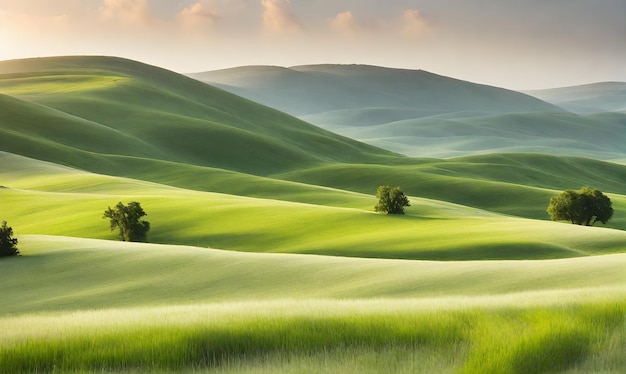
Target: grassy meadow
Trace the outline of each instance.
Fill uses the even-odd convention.
[[[558,307],[535,306],[529,309],[500,307],[474,308],[446,311],[423,309],[420,302],[332,302],[315,300],[307,303],[282,302],[271,303],[214,304],[203,306],[78,312],[67,315],[50,314],[0,320],[0,324],[10,324],[13,332],[1,336],[7,344],[0,348],[0,357],[3,368],[15,372],[178,372],[183,368],[189,372],[380,372],[384,371],[405,372],[517,373],[566,371],[570,373],[600,372],[617,373],[625,366],[623,347],[626,341],[623,326],[624,303],[599,303]]]
[[[391,367],[400,372],[503,372],[517,373],[566,371],[573,372],[619,372],[625,364],[623,350],[626,340],[624,327],[626,258],[623,254],[555,260],[517,261],[470,261],[444,262],[361,259],[303,255],[244,253],[188,247],[25,235],[22,245],[24,258],[6,259],[0,265],[7,278],[0,337],[5,343],[0,351],[0,367],[11,372],[181,371],[256,372],[284,371],[347,372],[379,372]],[[30,272],[37,276],[19,276]]]
[[[330,133],[290,116],[171,72],[119,58],[68,57],[0,62],[0,218],[12,225],[22,257],[0,259],[3,293],[0,303],[0,373],[112,373],[141,372],[292,373],[313,372],[378,373],[623,373],[626,363],[626,165],[587,158],[521,153],[499,153],[442,159],[406,157]],[[585,184],[599,188],[611,198],[616,213],[607,226],[585,227],[550,221],[546,211],[549,198],[568,188],[578,189]],[[118,202],[140,201],[152,226],[147,243],[120,243],[101,214]],[[387,216],[373,213],[377,185],[401,186],[412,201],[404,216]],[[469,85],[482,103],[493,100],[494,91]],[[526,98],[517,105],[548,109],[553,106]],[[314,73],[303,67],[293,79],[304,79]]]

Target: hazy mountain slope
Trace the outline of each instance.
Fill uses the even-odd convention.
[[[527,94],[531,95],[564,108],[572,112],[584,114],[592,113],[617,111],[626,112],[626,82],[603,82],[592,84],[568,87],[540,90],[526,91]]]
[[[359,119],[347,115],[338,118],[337,114],[332,113],[327,116],[321,115],[315,118],[303,117],[311,122],[380,147],[389,149],[412,156],[447,157],[498,152],[528,152],[558,155],[573,155],[608,160],[623,158],[626,154],[626,114],[612,113],[582,116],[570,113],[520,113],[470,117],[436,116],[397,121],[377,125],[361,126],[355,125]]]
[[[0,62],[0,92],[31,103],[25,103],[5,97],[0,102],[4,115],[0,120],[2,131],[21,141],[9,144],[11,152],[81,167],[86,165],[72,163],[69,157],[60,158],[55,152],[45,152],[40,147],[44,137],[48,148],[64,148],[64,152],[69,152],[68,147],[91,153],[132,155],[263,174],[331,161],[370,162],[391,155],[384,151],[328,132],[273,109],[249,101],[176,73],[128,60],[104,57],[61,57]],[[76,133],[70,123],[83,123],[87,128]]]
[[[597,108],[591,111],[622,110],[626,102],[623,83],[610,83],[545,91],[536,95],[553,103],[548,103],[518,92],[456,80],[426,72],[355,65],[315,65],[288,68],[261,66],[243,67],[195,74],[191,76],[298,116],[308,122],[337,133],[383,148],[415,157],[449,157],[496,152],[527,152],[599,158],[606,160],[618,160],[626,157],[624,145],[625,114],[617,113],[612,116],[578,115],[567,112],[553,104],[563,104],[567,108],[584,105]]]
[[[539,111],[560,111],[560,109],[532,97],[516,92],[489,86],[481,85],[445,77],[419,70],[392,69],[365,65],[311,65],[287,68],[264,66],[243,67],[202,73],[190,74],[194,78],[211,83],[251,99],[298,116],[348,109],[383,108],[408,108],[421,111],[423,115],[464,111],[496,113]],[[411,119],[416,113],[411,113]]]

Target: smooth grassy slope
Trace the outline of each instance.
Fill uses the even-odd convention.
[[[10,372],[59,371],[139,371],[143,372],[218,369],[228,372],[314,369],[331,372],[344,369],[373,372],[395,368],[399,372],[431,371],[442,372],[482,372],[539,373],[560,370],[618,372],[624,366],[623,345],[626,341],[623,326],[626,260],[623,254],[560,260],[479,262],[437,262],[353,259],[318,256],[255,254],[219,251],[199,248],[90,240],[64,237],[24,236],[22,243],[23,257],[0,260],[0,268],[6,279],[0,321],[0,368]]]
[[[302,195],[307,203],[245,197],[189,190],[136,180],[96,175],[5,154],[2,178],[5,188],[0,189],[0,209],[4,218],[21,234],[45,234],[108,239],[115,239],[115,234],[108,231],[107,222],[100,218],[105,208],[121,201],[140,201],[148,213],[153,229],[149,236],[151,241],[159,243],[197,245],[238,251],[308,253],[361,257],[459,260],[555,258],[584,256],[594,254],[623,252],[626,232],[600,228],[586,228],[564,224],[507,217],[474,208],[420,198],[412,198],[413,205],[404,217],[389,217],[372,213],[375,197],[357,193],[309,186],[308,191],[296,184],[274,183],[275,195],[283,191],[296,201]]]
[[[284,114],[175,73],[129,60],[101,57],[64,57],[0,62],[0,92],[54,109],[53,111],[41,108],[30,117],[45,117],[51,113],[74,122],[79,121],[100,125],[102,132],[91,136],[73,136],[61,126],[53,126],[58,133],[47,146],[48,156],[45,160],[67,162],[67,156],[60,160],[54,148],[70,147],[93,153],[104,154],[141,155],[162,160],[225,168],[259,174],[334,161],[370,162],[392,156],[388,152],[333,134]],[[34,107],[24,102],[1,119],[0,127],[14,138],[5,141],[2,149],[29,156],[41,145],[40,138],[32,139],[33,132],[39,135],[45,131],[45,121],[26,118],[22,113]],[[116,136],[132,142],[126,150],[119,151]],[[9,107],[17,102],[4,99],[0,104]],[[91,142],[96,135],[99,141],[95,147]],[[47,152],[41,151],[37,155],[40,159]],[[70,164],[85,168],[86,164]],[[23,129],[26,121],[30,128]],[[70,141],[83,139],[83,143]]]
[[[568,87],[540,90],[527,91],[526,93],[569,110],[576,113],[621,112],[626,112],[626,82],[602,82],[591,84]]]
[[[327,129],[377,146],[415,157],[448,157],[499,152],[529,152],[556,155],[577,156],[607,160],[623,159],[625,153],[623,145],[626,140],[626,115],[618,113],[608,113],[604,115],[577,115],[570,113],[520,113],[483,116],[463,113],[456,113],[443,116],[429,116],[369,125],[360,111],[305,116],[303,119]]]
[[[545,210],[551,197],[566,189],[577,189],[585,185],[596,187],[609,194],[614,205],[615,213],[608,226],[624,230],[626,223],[624,212],[624,190],[626,174],[623,165],[580,158],[572,158],[527,154],[493,154],[445,160],[423,160],[413,165],[331,165],[278,175],[280,178],[364,193],[381,183],[400,186],[410,195],[445,201],[495,212],[535,219],[549,219]],[[420,209],[417,205],[413,210],[418,214]]]
[[[130,135],[95,122],[86,120],[51,108],[5,95],[0,95],[0,106],[3,114],[0,120],[0,149],[6,151],[77,167],[88,168],[97,164],[101,170],[110,169],[113,161],[107,161],[107,155],[114,154],[133,156],[139,156],[166,157],[161,151],[137,137]]]
[[[0,261],[7,289],[3,298],[2,314],[25,313],[32,311],[78,310],[117,307],[159,306],[222,302],[341,299],[392,299],[399,303],[404,299],[424,299],[424,308],[461,308],[469,306],[509,306],[516,303],[520,306],[544,305],[611,299],[626,293],[625,255],[621,254],[564,259],[527,261],[479,261],[441,262],[350,258],[288,254],[246,253],[194,247],[121,242],[38,235],[23,235],[19,247],[24,256]]]

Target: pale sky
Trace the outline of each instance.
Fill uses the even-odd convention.
[[[604,81],[626,81],[626,0],[408,0],[386,1],[362,0],[0,0],[0,60],[61,55],[109,55],[130,58],[183,73],[197,72],[246,65],[271,65],[286,66],[323,63],[364,64],[425,70],[460,79],[514,89],[537,89]]]

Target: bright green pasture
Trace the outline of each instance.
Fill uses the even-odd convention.
[[[23,257],[0,259],[0,271],[3,275],[3,299],[0,308],[0,372],[206,372],[297,372],[301,371],[394,372],[539,373],[567,370],[572,373],[597,372],[619,373],[624,364],[626,298],[626,256],[622,254],[554,260],[441,262],[348,258],[306,255],[245,253],[201,248],[56,237],[23,235],[19,244]]]
[[[9,222],[17,234],[44,234],[106,239],[115,239],[117,234],[109,232],[107,221],[100,219],[104,210],[120,201],[141,201],[152,225],[149,240],[156,243],[193,245],[241,251],[307,253],[362,257],[463,260],[490,259],[531,259],[573,257],[594,254],[623,252],[626,232],[600,228],[588,228],[544,221],[537,221],[499,215],[478,209],[428,199],[412,198],[412,205],[405,216],[386,216],[373,213],[375,197],[327,188],[315,188],[287,182],[275,184],[275,194],[297,190],[299,196],[307,195],[308,203],[246,197],[189,190],[129,179],[97,175],[15,157],[6,156],[7,165],[1,175],[6,188],[0,189],[0,209],[3,219]]]
[[[0,368],[6,372],[22,373],[41,372],[167,372],[172,371],[209,372],[311,372],[385,372],[538,373],[549,373],[566,370],[571,373],[598,372],[619,373],[626,364],[623,348],[626,343],[624,315],[626,311],[624,302],[607,301],[536,306],[528,308],[511,305],[449,309],[442,305],[434,308],[424,307],[420,300],[332,301],[328,300],[288,301],[252,302],[154,308],[114,309],[36,314],[0,318]]]
[[[246,253],[194,247],[133,243],[64,237],[21,235],[19,247],[23,257],[0,260],[4,286],[2,313],[25,313],[33,311],[78,310],[118,307],[159,306],[220,302],[326,299],[420,298],[427,305],[441,303],[448,308],[469,305],[477,306],[504,303],[529,306],[557,301],[563,302],[622,297],[626,294],[626,254],[620,254],[552,260],[516,261],[456,261],[442,262],[353,258],[291,254]]]
[[[615,214],[606,227],[626,229],[625,201],[626,169],[621,165],[577,158],[565,158],[517,154],[502,154],[443,160],[415,160],[415,165],[354,165],[336,164],[284,173],[274,176],[277,178],[365,193],[375,190],[376,185],[384,184],[399,186],[409,195],[450,202],[504,214],[543,220],[549,219],[546,209],[550,199],[565,189],[575,189],[585,185],[599,188],[610,196],[614,204]]]

